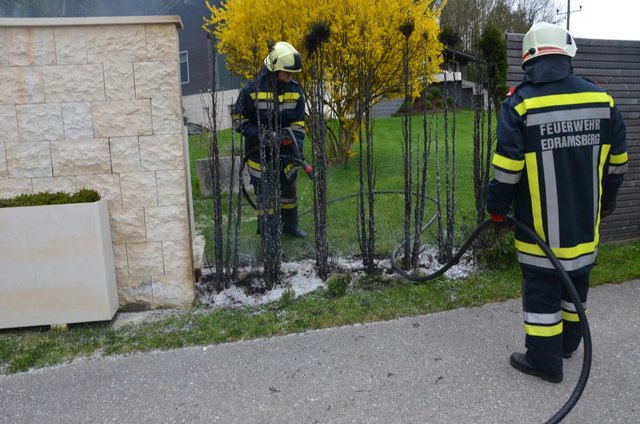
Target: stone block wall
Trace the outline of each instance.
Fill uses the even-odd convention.
[[[83,188],[95,189],[108,200],[119,297],[121,307],[151,308],[188,306],[193,299],[193,268],[188,204],[177,32],[181,27],[180,17],[88,18],[0,19],[0,198],[43,191],[73,191]]]

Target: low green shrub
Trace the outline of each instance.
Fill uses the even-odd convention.
[[[354,288],[361,290],[376,291],[382,290],[386,287],[390,286],[394,283],[393,279],[387,276],[383,275],[364,275],[354,282]]]
[[[480,263],[484,268],[504,270],[517,265],[517,256],[514,245],[514,232],[506,229],[502,229],[490,228],[485,234],[484,240],[486,244],[483,249],[479,251],[477,256]]]
[[[327,283],[327,292],[330,297],[341,297],[345,295],[349,286],[351,282],[351,274],[338,274],[336,275],[332,275],[328,278]]]
[[[199,196],[201,195],[200,190],[200,184],[199,179],[197,176],[192,178],[192,194],[193,192],[195,196]]]
[[[431,97],[431,99],[436,98],[441,98],[442,96],[442,92],[439,87],[435,86],[431,86],[433,87],[430,87],[428,93]]]
[[[90,189],[82,189],[72,194],[64,192],[47,193],[43,192],[31,194],[25,194],[6,199],[0,199],[0,208],[32,206],[53,205],[79,203],[90,203],[100,200],[100,196],[97,191]]]
[[[278,302],[278,307],[283,308],[291,307],[291,306],[295,301],[296,296],[295,293],[294,289],[290,287],[287,287],[283,292]]]

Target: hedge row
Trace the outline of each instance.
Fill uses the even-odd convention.
[[[7,199],[0,199],[0,208],[13,207],[33,206],[52,205],[79,203],[89,203],[99,201],[100,197],[99,193],[91,189],[82,189],[72,194],[64,192],[47,193],[43,192],[31,194],[25,194]]]

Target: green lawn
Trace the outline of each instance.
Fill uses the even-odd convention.
[[[354,282],[345,295],[337,296],[328,291],[318,291],[296,299],[284,296],[280,301],[263,307],[234,310],[207,310],[198,306],[157,322],[114,329],[107,323],[74,324],[66,331],[32,328],[0,331],[0,373],[11,373],[63,363],[79,357],[95,357],[234,341],[299,332],[314,329],[412,316],[514,298],[520,295],[520,275],[516,261],[510,260],[490,269],[483,269],[464,279],[452,280],[441,278],[426,283],[415,284],[382,276],[362,278]],[[399,117],[376,120],[377,186],[379,190],[401,189],[402,183]],[[607,283],[616,283],[640,278],[640,240],[630,244],[601,246],[597,264],[592,274],[592,286]],[[459,171],[457,199],[459,208],[458,219],[467,230],[474,226],[471,178],[471,112],[461,112],[458,116],[458,167]],[[330,241],[335,253],[358,254],[353,228],[353,202],[338,202],[330,206]],[[402,206],[401,196],[380,196],[378,203],[379,252],[386,255],[400,238]],[[331,169],[329,179],[331,198],[357,191],[357,169],[355,160],[344,167]],[[286,257],[311,256],[312,241],[285,240]],[[242,248],[245,253],[256,252],[255,222],[249,221],[242,226]],[[201,199],[196,193],[196,216],[205,232],[210,219],[211,199]],[[191,142],[192,162],[197,156],[207,157],[206,142],[192,136]],[[309,181],[300,180],[300,199],[304,209],[311,206]],[[313,228],[310,215],[302,217],[302,224],[309,232]],[[245,217],[249,220],[253,214],[245,207]],[[228,140],[231,134],[227,131],[221,135]]]
[[[354,145],[355,154],[346,165],[330,167],[328,178],[328,234],[330,247],[334,255],[351,256],[359,254],[356,231],[356,197],[334,202],[330,200],[358,193],[358,146]],[[376,179],[376,191],[403,191],[403,182],[401,118],[376,119],[374,126],[374,140]],[[472,111],[460,111],[457,115],[456,131],[457,167],[458,171],[456,196],[457,212],[457,222],[469,229],[475,221],[474,217],[472,145],[473,115]],[[404,207],[403,193],[393,194],[380,194],[376,196],[376,251],[381,256],[387,256],[402,238]],[[313,215],[309,212],[313,205],[312,182],[302,173],[298,175],[298,196],[301,226],[309,233],[313,234]],[[255,233],[255,213],[245,201],[243,207],[243,224],[241,230],[241,251],[245,257],[255,257],[258,238]],[[199,230],[207,239],[207,245],[211,246],[213,227],[211,220],[211,199],[203,199],[194,187],[194,207]],[[305,240],[284,239],[284,260],[292,260],[304,257],[313,257],[314,241],[311,236]],[[196,179],[194,163],[196,159],[209,157],[206,140],[199,136],[192,136],[190,142],[192,169],[192,178]],[[432,148],[429,172],[429,196],[435,198],[435,154]],[[421,115],[413,119],[414,143],[422,143]],[[220,137],[221,151],[229,152],[230,131],[223,131]],[[443,119],[439,114],[437,123],[441,133],[440,142],[442,147],[445,138],[442,133]],[[441,146],[442,184],[444,188],[444,150]],[[428,218],[435,213],[435,203],[430,202],[427,212]],[[306,157],[310,157],[308,138],[305,142]]]

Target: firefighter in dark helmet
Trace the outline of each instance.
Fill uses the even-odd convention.
[[[246,85],[241,91],[234,108],[234,128],[243,134],[245,141],[245,154],[247,158],[247,167],[257,196],[264,195],[261,185],[263,171],[260,159],[260,142],[273,142],[272,137],[280,144],[280,158],[285,158],[294,151],[302,152],[305,133],[305,102],[302,89],[292,75],[302,70],[302,59],[300,54],[290,43],[280,41],[273,46],[264,60],[264,65],[254,80]],[[298,225],[297,197],[296,190],[297,164],[286,160],[280,160],[280,209],[283,233],[295,237],[303,238],[308,235]],[[273,214],[273,210],[263,210],[259,208],[258,233],[267,221],[264,215]]]
[[[530,226],[550,247],[568,273],[586,309],[590,272],[597,255],[600,221],[615,210],[617,194],[627,167],[626,129],[622,118],[611,97],[599,85],[573,74],[572,59],[578,51],[573,37],[565,30],[549,23],[536,23],[526,34],[523,41],[522,64],[525,74],[521,85],[510,90],[499,112],[496,151],[492,161],[494,174],[487,191],[487,210],[498,220],[513,206],[514,216]],[[521,269],[526,353],[512,353],[509,363],[518,370],[557,384],[563,380],[563,358],[570,358],[579,345],[582,337],[576,309],[551,263],[538,246],[521,232],[516,230],[515,245]]]

